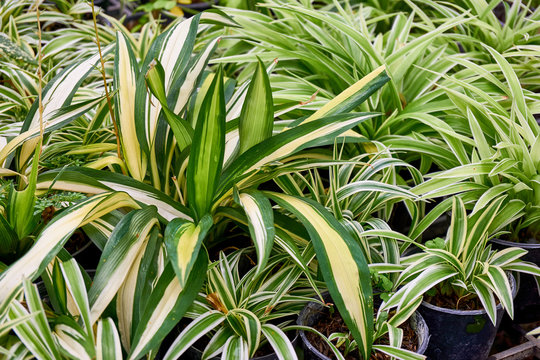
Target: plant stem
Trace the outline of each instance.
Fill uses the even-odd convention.
[[[100,72],[101,72],[104,84],[106,98],[109,111],[114,128],[115,136],[116,134],[117,150],[117,154],[119,158],[123,160],[120,143],[120,138],[117,124],[112,106],[106,78],[105,69],[105,63],[103,58],[100,44],[98,31],[96,14],[94,4],[94,0],[92,0],[91,3],[92,13],[97,46],[99,54],[101,66]]]
[[[42,150],[41,148],[43,141],[44,132],[43,115],[42,90],[42,61],[43,57],[42,52],[42,36],[40,20],[39,0],[37,0],[36,3],[37,29],[38,28],[37,34],[38,36],[38,109],[40,129],[40,154]]]

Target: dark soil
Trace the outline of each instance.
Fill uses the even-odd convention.
[[[470,294],[470,296],[460,297],[455,294],[449,295],[442,295],[438,294],[434,296],[425,296],[424,300],[429,303],[442,308],[458,310],[482,310],[483,306],[480,300],[476,295]],[[497,299],[496,301],[497,305],[498,303]]]
[[[313,327],[327,337],[331,334],[336,332],[347,333],[349,330],[337,310],[336,308],[333,315],[331,315],[329,309],[325,308],[320,319]],[[418,338],[408,321],[400,326],[404,331],[402,348],[412,351],[416,351],[418,344]],[[317,335],[311,332],[305,332],[306,336],[309,342],[322,354],[332,359],[336,359],[336,358],[329,346]],[[379,352],[371,354],[370,360],[386,360],[391,358],[391,357]],[[347,360],[354,360],[361,359],[357,350],[349,354],[344,358]],[[376,344],[388,344],[388,337],[384,337],[377,340]],[[344,346],[339,348],[342,353],[344,350]]]

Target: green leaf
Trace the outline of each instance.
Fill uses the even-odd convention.
[[[365,359],[370,357],[373,332],[373,302],[370,276],[368,267],[360,246],[355,242],[339,222],[321,205],[309,199],[302,199],[287,195],[267,192],[266,195],[288,211],[292,212],[301,221],[308,231],[316,252],[320,268],[333,301],[337,306],[345,322],[358,344],[360,353]]]
[[[146,76],[146,83],[153,94],[161,104],[162,111],[175,137],[180,151],[182,151],[191,145],[193,136],[193,129],[189,123],[171,111],[167,103],[167,97],[165,91],[165,71],[159,62],[155,58],[150,64]]]
[[[297,356],[293,346],[291,342],[285,333],[281,329],[274,325],[270,324],[263,324],[261,329],[263,334],[266,338],[272,347],[278,359],[283,360],[296,360]]]
[[[113,320],[110,318],[106,318],[99,321],[97,325],[96,348],[96,360],[119,360],[123,358],[121,344],[119,335]]]
[[[224,321],[225,321],[225,315],[218,311],[214,310],[207,312],[190,322],[188,326],[181,332],[169,348],[163,359],[168,360],[176,359],[179,357],[199,339],[214,329]]]
[[[211,216],[207,214],[202,217],[197,225],[188,221],[180,219],[175,219],[168,224],[165,231],[164,239],[168,254],[171,259],[172,266],[180,282],[180,285],[184,287],[190,275],[191,270],[197,260],[202,243],[213,224],[213,220]]]
[[[199,251],[199,255],[195,264],[190,274],[186,287],[182,287],[171,265],[166,266],[157,283],[149,299],[146,307],[140,320],[133,338],[131,350],[128,359],[133,360],[139,359],[150,350],[158,346],[165,337],[176,325],[188,309],[192,304],[205,279],[208,263],[208,256],[206,251]]]
[[[235,336],[228,339],[224,347],[223,353],[221,359],[224,360],[248,360],[249,358],[248,346],[246,342],[243,338],[239,336]]]
[[[459,197],[453,197],[452,210],[451,223],[448,232],[447,240],[448,242],[447,248],[449,249],[450,253],[456,256],[460,255],[464,248],[467,235],[467,215],[464,203]]]
[[[250,357],[254,357],[260,343],[261,325],[259,318],[251,311],[244,309],[233,309],[227,313],[226,319],[230,328],[247,343],[248,351]]]
[[[113,299],[127,277],[130,271],[137,271],[131,268],[140,252],[143,251],[146,245],[148,235],[153,227],[158,223],[156,207],[149,206],[139,210],[134,210],[124,216],[114,229],[102,253],[91,288],[90,289],[88,295],[91,306],[91,320],[93,325],[96,322],[106,308]]]
[[[257,255],[256,273],[259,274],[265,267],[273,247],[275,234],[273,210],[268,199],[258,191],[238,193],[238,201],[244,210],[247,216],[251,238],[254,242]]]
[[[272,136],[273,124],[274,118],[272,92],[268,75],[262,61],[258,58],[258,63],[247,92],[246,99],[242,108],[239,120],[239,131],[240,143],[239,154],[243,153],[253,146]]]
[[[195,130],[194,139],[191,149],[186,178],[189,206],[193,211],[196,221],[210,210],[215,192],[217,188],[223,161],[225,145],[225,118],[226,112],[223,85],[223,76],[220,67],[204,99]]]
[[[0,286],[3,290],[0,294],[0,302],[6,298],[10,293],[21,285],[20,278],[26,278],[35,279],[45,268],[62,248],[73,232],[78,228],[109,212],[122,207],[126,207],[137,208],[138,206],[126,193],[105,193],[94,196],[70,208],[70,212],[64,212],[52,220],[40,233],[37,237],[34,245],[24,256],[14,263],[5,271],[0,274]]]

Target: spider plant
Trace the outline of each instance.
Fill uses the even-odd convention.
[[[496,324],[496,298],[513,318],[513,301],[510,283],[505,272],[513,271],[540,276],[540,270],[536,265],[519,260],[527,252],[519,248],[508,248],[502,251],[494,251],[488,243],[489,238],[503,226],[496,221],[504,200],[504,196],[494,199],[486,204],[484,208],[468,215],[462,199],[453,196],[451,224],[445,239],[436,239],[421,246],[422,252],[402,258],[401,264],[406,266],[399,276],[397,286],[403,285],[383,306],[384,309],[395,307],[401,308],[421,299],[427,291],[434,288],[438,296],[456,296],[461,299],[467,297],[478,298],[492,322]]]
[[[452,29],[468,21],[463,15],[436,23],[417,19],[414,13],[392,13],[374,16],[370,8],[362,4],[340,3],[336,2],[323,9],[314,9],[312,4],[295,1],[270,1],[260,5],[271,10],[271,15],[232,9],[226,11],[243,27],[233,30],[234,36],[228,40],[230,45],[222,57],[212,62],[227,62],[232,71],[254,62],[256,54],[263,59],[279,58],[280,62],[275,75],[271,79],[277,104],[290,104],[290,100],[305,101],[316,93],[306,110],[316,109],[318,104],[340,92],[349,84],[384,63],[392,80],[390,85],[363,105],[364,110],[371,109],[385,114],[356,127],[357,132],[370,140],[377,140],[387,134],[407,134],[413,131],[422,132],[429,129],[423,123],[431,121],[430,114],[440,111],[447,101],[443,93],[433,86],[439,75],[422,70],[427,68],[443,74],[452,72],[456,62],[453,56],[459,52],[453,41]],[[392,25],[388,31],[381,33],[377,29],[379,23],[390,21]]]
[[[294,318],[306,303],[310,301],[314,292],[308,281],[302,278],[302,270],[285,256],[279,254],[271,256],[262,271],[258,271],[254,266],[244,274],[240,270],[246,251],[240,250],[228,255],[220,254],[219,260],[209,266],[207,280],[204,289],[186,315],[193,319],[179,335],[165,354],[164,359],[176,359],[199,339],[207,335],[209,341],[205,348],[201,348],[203,360],[222,354],[221,359],[250,359],[264,344],[269,343],[279,358],[286,359],[297,359],[291,340],[283,330]]]
[[[61,283],[68,289],[72,307],[69,315],[58,316],[45,308],[38,292],[36,285],[27,280],[24,281],[24,298],[17,297],[9,303],[7,314],[10,321],[16,323],[12,327],[20,343],[36,358],[51,358],[58,359],[71,358],[90,359],[95,357],[105,359],[123,359],[118,331],[112,319],[108,318],[100,319],[96,324],[97,333],[90,323],[90,309],[83,276],[74,259],[66,262],[59,262],[59,268],[61,272],[57,286]],[[10,352],[18,350],[12,345]]]
[[[400,309],[396,312],[385,309],[378,309],[374,323],[374,334],[372,342],[372,354],[381,353],[402,360],[414,360],[425,359],[425,356],[412,351],[401,348],[404,334],[403,329],[399,327],[408,320],[413,328],[418,325],[418,318],[414,313],[422,301],[415,301],[407,306]],[[351,356],[350,354],[358,350],[358,346],[350,332],[338,333],[332,333],[327,337],[315,329],[305,326],[297,326],[298,329],[315,333],[327,344],[337,358],[341,360]],[[389,339],[389,344],[380,344],[381,340],[385,338]],[[330,303],[330,312],[332,315],[335,310]],[[329,304],[321,304],[321,308]],[[338,350],[343,347],[343,351]]]
[[[493,199],[502,194],[507,194],[515,211],[507,215],[510,220],[515,220],[508,229],[511,240],[517,240],[525,234],[526,238],[539,237],[540,202],[540,189],[538,184],[540,177],[539,154],[540,144],[538,140],[540,129],[533,116],[534,103],[528,92],[521,87],[516,73],[504,57],[493,49],[487,48],[491,55],[499,63],[499,70],[505,77],[507,85],[503,84],[494,77],[488,77],[489,81],[504,97],[499,101],[489,92],[480,87],[455,79],[447,78],[449,86],[446,90],[456,107],[455,111],[450,112],[447,116],[455,119],[459,135],[467,135],[466,141],[457,141],[444,134],[445,130],[435,127],[445,142],[433,143],[432,150],[439,155],[446,153],[452,161],[446,161],[441,157],[436,163],[444,170],[426,175],[431,179],[413,189],[413,192],[425,198],[433,198],[467,191],[469,199],[477,201],[472,212],[478,211]],[[519,217],[522,204],[525,216]],[[510,99],[510,103],[500,103],[506,98]],[[462,88],[453,88],[457,85]]]

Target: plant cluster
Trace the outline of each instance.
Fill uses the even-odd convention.
[[[266,349],[282,359],[297,359],[293,341],[297,331],[317,331],[296,322],[299,311],[310,302],[328,305],[321,294],[327,290],[349,331],[320,337],[340,360],[356,349],[363,359],[383,354],[406,360],[426,357],[402,348],[404,332],[400,327],[427,300],[449,297],[484,309],[495,325],[498,302],[513,317],[514,310],[510,271],[540,277],[539,267],[522,259],[528,252],[518,247],[495,251],[488,240],[497,237],[540,243],[540,127],[535,117],[540,113],[540,8],[529,2],[439,1],[328,1],[266,0],[256,7],[249,2],[236,8],[217,7],[164,25],[152,18],[131,29],[90,2],[69,0],[40,3],[6,0],[0,4],[0,283],[0,358],[77,359],[176,359],[188,351],[199,351],[203,359],[251,359]],[[68,250],[78,234],[97,248],[93,268],[84,268]],[[155,1],[146,6],[174,7],[170,1]],[[381,303],[374,307],[373,293],[380,292]]]

